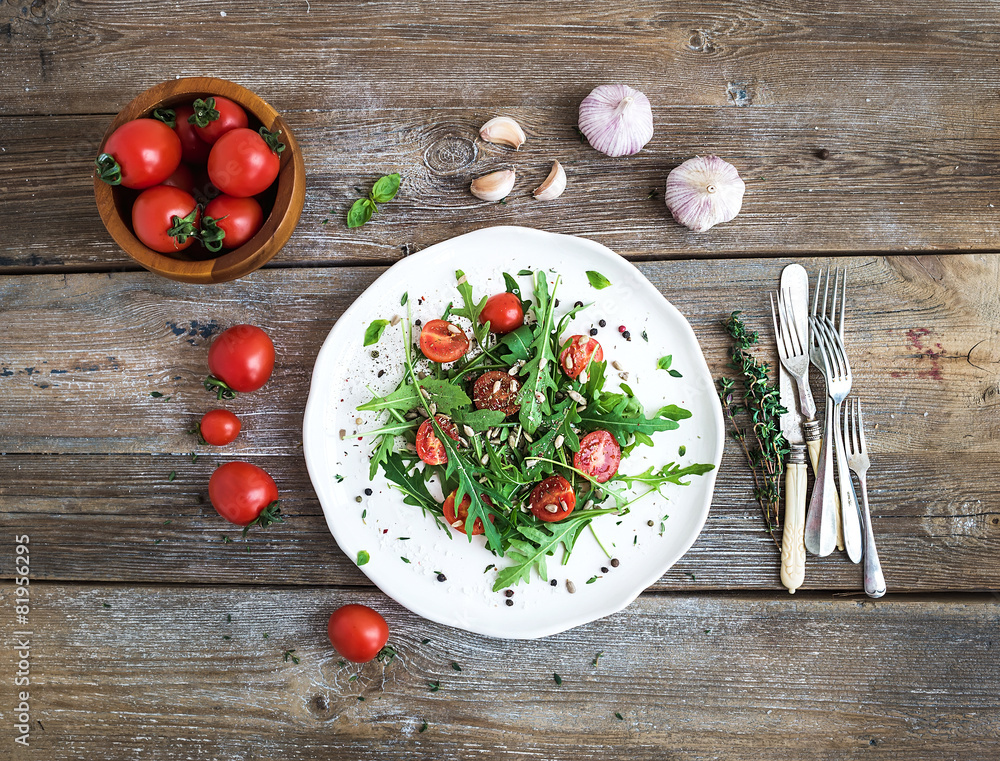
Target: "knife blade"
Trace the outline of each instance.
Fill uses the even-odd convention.
[[[791,447],[786,462],[784,527],[782,540],[780,576],[783,584],[792,595],[804,582],[806,550],[804,540],[807,478],[806,449],[802,426],[803,417],[800,411],[799,399],[792,377],[779,361],[778,365],[780,402],[786,411],[779,419],[782,432]],[[800,335],[808,335],[807,304],[808,300],[808,276],[802,265],[792,264],[784,268],[781,278],[781,289],[790,299],[793,317]],[[804,321],[800,322],[800,314]]]

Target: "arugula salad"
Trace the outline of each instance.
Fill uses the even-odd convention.
[[[715,466],[702,463],[682,466],[671,461],[633,476],[618,473],[620,462],[639,445],[653,446],[652,433],[677,429],[692,413],[672,403],[648,416],[625,381],[615,390],[607,390],[608,364],[600,344],[592,335],[564,335],[575,316],[590,305],[579,301],[557,318],[559,276],[524,269],[515,276],[503,273],[507,291],[478,299],[461,269],[455,273],[461,305],[449,304],[440,319],[414,321],[407,293],[399,303],[408,310],[405,320],[374,320],[365,332],[365,346],[378,345],[388,327],[399,325],[405,348],[402,375],[396,390],[360,405],[357,410],[388,414],[383,426],[357,434],[373,440],[369,478],[374,479],[380,469],[408,504],[419,508],[450,534],[485,535],[486,549],[510,562],[497,570],[494,592],[530,581],[532,568],[542,580],[548,580],[547,559],[563,546],[565,563],[582,532],[599,516],[625,516],[634,502],[668,484],[689,485],[685,478],[705,474]],[[436,478],[446,499],[440,503],[427,487]],[[530,278],[531,296],[525,299],[518,278]]]

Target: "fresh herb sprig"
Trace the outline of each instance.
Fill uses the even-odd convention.
[[[769,380],[770,363],[758,361],[750,350],[758,343],[758,333],[748,330],[739,316],[741,311],[734,311],[723,325],[733,342],[729,365],[737,372],[737,380],[726,377],[719,378],[719,394],[735,440],[740,443],[753,475],[755,497],[761,507],[766,527],[776,545],[780,547],[776,534],[780,528],[779,512],[781,476],[784,470],[784,458],[790,448],[781,431],[779,417],[786,411],[780,402],[779,392]],[[739,420],[746,418],[748,427],[741,426]]]
[[[357,199],[353,204],[347,215],[347,228],[360,227],[369,221],[374,213],[379,210],[377,204],[389,203],[396,195],[400,187],[401,177],[397,172],[383,177],[376,181],[367,197]]]

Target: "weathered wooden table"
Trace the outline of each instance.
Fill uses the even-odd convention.
[[[107,2],[7,0],[0,4],[0,560],[4,642],[0,664],[0,759],[397,759],[533,758],[984,759],[1000,756],[1000,560],[1000,393],[1000,98],[1000,25],[995,4],[944,1],[808,3],[499,2]],[[778,554],[764,529],[740,452],[728,444],[710,519],[693,549],[625,612],[545,640],[518,643],[475,636],[421,620],[382,595],[335,546],[309,483],[301,451],[301,421],[313,360],[336,318],[386,266],[418,249],[463,232],[495,224],[519,224],[594,238],[632,259],[692,322],[715,376],[727,372],[722,320],[733,308],[769,337],[766,294],[788,262],[851,268],[850,339],[858,392],[870,409],[873,513],[891,594],[876,602],[861,595],[861,573],[841,555],[809,560],[805,589],[792,599],[778,584]],[[137,269],[106,235],[94,207],[90,173],[97,143],[111,117],[138,92],[164,79],[206,73],[242,83],[285,113],[303,147],[309,180],[306,210],[291,242],[269,267],[234,283],[203,287],[175,284]],[[279,364],[267,391],[240,400],[246,433],[224,452],[194,446],[186,431],[211,404],[200,384],[212,335],[237,321],[265,326],[279,348]],[[661,200],[666,173],[684,159],[711,151],[738,165],[749,187],[741,216],[705,234],[690,234],[671,220]],[[578,141],[573,129],[578,102],[596,84],[621,81],[645,91],[653,102],[657,133],[641,155],[609,159]],[[266,467],[280,484],[289,523],[239,542],[207,503],[206,482],[215,465],[238,456]],[[347,601],[363,601],[385,612],[399,659],[343,668],[325,638],[326,616]],[[401,195],[363,229],[347,230],[343,218],[356,190],[388,170],[405,176]],[[478,202],[466,190],[472,176],[514,165],[521,179],[506,205]],[[518,118],[530,137],[518,154],[476,139],[479,124],[500,113]],[[528,197],[556,156],[569,168],[569,191],[554,204]],[[15,546],[30,539],[30,614],[17,621]],[[16,744],[20,691],[29,691],[29,747]],[[14,631],[30,630],[29,687],[14,684],[24,667]]]

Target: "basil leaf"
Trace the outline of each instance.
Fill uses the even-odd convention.
[[[587,270],[586,273],[588,280],[591,286],[598,290],[606,288],[613,284],[604,276],[599,272]]]
[[[369,221],[376,208],[374,204],[368,198],[363,198],[355,201],[348,213],[347,220],[347,228],[353,228],[360,227]]]
[[[391,323],[387,320],[383,319],[377,319],[372,321],[366,330],[364,336],[364,344],[365,348],[378,342],[385,329]]]
[[[680,378],[678,377],[683,377],[681,373],[675,369],[671,369],[667,372],[670,376]]]
[[[357,565],[362,566],[368,563],[370,559],[370,555],[366,550],[362,550],[357,553]]]
[[[659,359],[657,363],[657,368],[663,370],[668,370],[672,362],[672,355],[667,355]]]
[[[379,203],[385,203],[393,199],[399,190],[401,179],[399,173],[393,173],[382,177],[376,182],[372,189],[370,196],[373,201]]]

